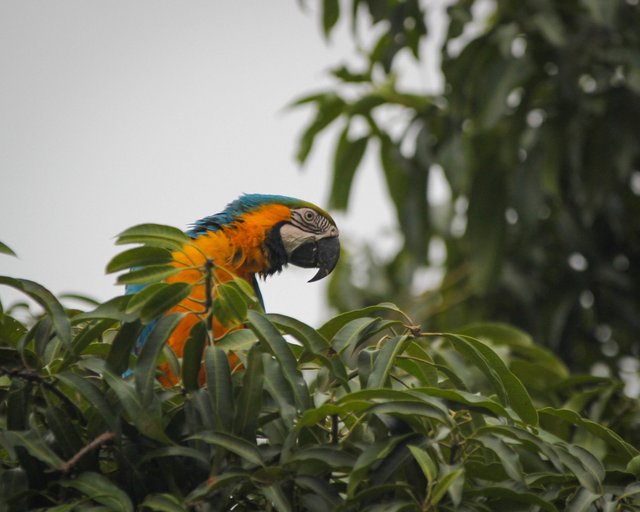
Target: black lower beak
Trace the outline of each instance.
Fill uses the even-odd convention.
[[[309,282],[317,281],[327,276],[336,267],[340,254],[340,245],[338,237],[330,237],[311,242],[306,243],[294,250],[290,257],[290,263],[303,268],[318,268],[318,272]]]

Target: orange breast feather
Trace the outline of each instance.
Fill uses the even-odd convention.
[[[286,206],[270,204],[244,214],[235,222],[216,231],[210,231],[195,238],[192,245],[186,246],[180,251],[173,252],[174,266],[186,268],[181,272],[168,278],[166,282],[186,282],[195,284],[191,294],[169,311],[187,313],[169,338],[168,343],[177,357],[181,358],[191,329],[198,321],[206,316],[205,265],[209,258],[214,262],[213,278],[215,283],[223,283],[237,276],[251,282],[255,274],[259,274],[268,270],[270,265],[264,245],[267,234],[274,225],[290,219],[290,210]],[[179,380],[162,364],[166,378],[162,379],[164,385],[176,384]],[[219,338],[229,330],[214,319],[214,337]],[[233,356],[229,358],[232,368],[237,364],[237,358]]]

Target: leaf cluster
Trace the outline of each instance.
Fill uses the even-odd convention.
[[[0,311],[0,507],[6,510],[212,510],[480,510],[633,510],[640,506],[638,404],[625,398],[616,379],[571,375],[561,362],[519,330],[500,324],[473,325],[453,333],[427,333],[390,302],[340,314],[316,329],[288,316],[262,313],[246,282],[210,283],[225,289],[207,308],[219,320],[236,327],[219,340],[212,339],[207,314],[194,327],[181,360],[164,347],[180,316],[168,311],[185,290],[174,291],[162,281],[166,273],[156,271],[166,256],[154,251],[128,250],[115,257],[109,265],[112,271],[138,266],[119,277],[122,283],[144,275],[145,288],[82,311],[66,308],[46,289],[28,280],[2,277],[0,283],[14,287],[38,302],[44,311],[27,323]],[[171,251],[175,230],[149,225],[130,229],[119,239]],[[157,366],[168,363],[181,382],[171,388],[159,385]],[[143,347],[131,353],[146,325],[149,330]],[[231,367],[230,353],[243,364]]]
[[[418,318],[430,318],[428,328],[443,330],[485,318],[501,319],[529,331],[575,368],[584,370],[602,359],[614,365],[620,354],[638,355],[640,328],[637,318],[640,276],[634,262],[640,258],[640,146],[640,67],[639,8],[628,0],[513,1],[498,0],[487,19],[479,18],[481,1],[459,0],[447,6],[448,29],[441,43],[440,59],[444,88],[436,93],[409,86],[404,78],[411,55],[418,71],[425,74],[426,56],[420,53],[428,36],[425,20],[434,15],[434,6],[420,2],[351,0],[337,9],[337,2],[323,2],[324,33],[330,34],[341,18],[351,17],[354,40],[373,38],[369,45],[358,43],[362,60],[333,69],[335,86],[299,100],[295,105],[313,105],[317,113],[300,137],[298,159],[304,164],[318,134],[333,124],[342,126],[335,143],[330,204],[335,209],[347,209],[355,176],[367,151],[375,155],[405,243],[391,261],[368,260],[366,285],[353,283],[346,272],[334,276],[333,304],[342,309],[365,306],[391,297]],[[427,266],[443,277],[426,291],[418,283]]]

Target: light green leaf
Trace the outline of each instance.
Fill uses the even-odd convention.
[[[400,336],[395,336],[387,341],[379,352],[374,364],[373,369],[367,383],[367,388],[377,388],[385,386],[387,380],[392,369],[396,363],[395,361],[398,354],[403,350],[403,346],[408,338],[407,334]]]
[[[453,486],[457,479],[464,477],[464,469],[459,468],[446,474],[441,478],[439,478],[433,489],[431,494],[430,501],[433,505],[437,505],[441,500],[444,496],[447,491]]]
[[[8,246],[2,242],[0,240],[0,254],[4,254],[12,256],[17,257],[16,253]]]
[[[419,465],[430,487],[433,484],[437,476],[438,472],[436,464],[426,451],[417,446],[409,445],[408,447],[415,460]]]

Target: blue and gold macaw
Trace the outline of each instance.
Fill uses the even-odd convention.
[[[318,272],[309,282],[321,279],[329,274],[335,267],[340,256],[339,232],[334,220],[327,212],[312,204],[301,200],[279,195],[246,194],[227,205],[224,211],[195,222],[187,232],[194,242],[173,253],[173,266],[186,268],[166,281],[195,283],[191,294],[169,311],[187,313],[170,336],[168,343],[178,357],[182,357],[185,345],[191,329],[206,313],[204,307],[206,292],[200,268],[210,259],[214,262],[213,275],[215,282],[223,283],[237,276],[244,279],[252,285],[258,298],[262,301],[256,276],[266,277],[279,272],[289,263],[304,268],[317,268]],[[217,339],[226,332],[225,326],[214,321],[214,335]],[[168,375],[165,384],[178,382],[174,376]]]

